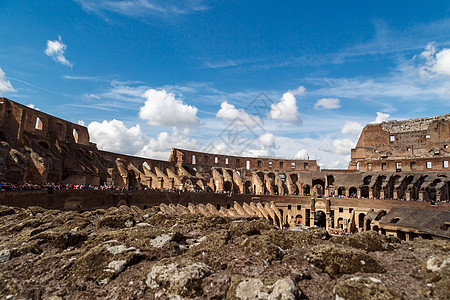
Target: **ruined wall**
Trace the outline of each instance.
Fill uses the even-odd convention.
[[[365,127],[362,132],[358,142],[356,148],[351,150],[351,160],[348,168],[352,170],[369,171],[382,171],[391,172],[410,171],[414,172],[433,171],[443,170],[448,172],[450,157],[450,114],[433,117],[407,120],[403,121],[394,121],[384,122],[380,124],[370,124]]]

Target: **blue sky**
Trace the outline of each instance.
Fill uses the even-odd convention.
[[[276,1],[126,0],[74,0],[58,1],[0,0],[0,95],[59,117],[88,126],[92,139],[100,149],[166,160],[171,147],[244,155],[275,156],[317,159],[323,168],[346,168],[351,147],[355,146],[360,130],[365,124],[377,121],[423,117],[448,113],[450,108],[450,2],[446,1]]]

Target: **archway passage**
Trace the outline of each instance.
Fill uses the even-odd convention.
[[[364,213],[360,213],[358,216],[358,228],[359,226],[360,230],[363,230],[364,228],[364,221],[365,215]]]
[[[343,187],[339,187],[338,190],[338,195],[341,196],[345,196],[345,188]]]
[[[252,188],[251,183],[250,181],[246,181],[244,185],[244,193],[247,194],[252,194],[252,190],[251,192]]]
[[[326,226],[326,216],[324,212],[322,211],[317,211],[314,218],[314,225],[321,228],[325,228]]]
[[[309,185],[305,185],[303,188],[303,195],[308,195],[306,196],[310,195],[310,187]]]
[[[349,197],[357,197],[357,189],[355,187],[351,187],[349,190]]]
[[[224,184],[224,190],[227,192],[231,192],[232,190],[232,183],[228,181],[225,181]]]
[[[303,224],[303,220],[302,215],[298,215],[297,214],[296,219],[295,221],[297,226],[301,225]]]

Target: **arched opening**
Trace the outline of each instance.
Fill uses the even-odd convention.
[[[312,183],[314,191],[318,196],[323,196],[325,189],[325,182],[321,179],[314,179]]]
[[[275,195],[279,195],[279,193],[278,186],[274,185],[273,188],[274,193]]]
[[[353,198],[357,197],[357,189],[354,187],[350,187],[349,192],[349,197],[355,197]]]
[[[362,186],[361,189],[361,197],[365,198],[369,198],[369,187],[367,186]]]
[[[321,228],[325,228],[326,226],[326,214],[322,211],[317,211],[315,214],[314,221],[314,225]]]
[[[366,220],[366,226],[365,230],[370,230],[371,220]],[[377,227],[376,231],[378,231],[378,226],[374,226],[374,228]]]
[[[303,190],[303,195],[309,196],[310,194],[310,186],[308,185],[304,185]]]
[[[338,217],[337,224],[339,226],[336,226],[340,229],[343,229],[343,219],[341,216],[339,219]]]
[[[128,172],[128,188],[130,189],[134,189],[138,188],[140,184],[139,185],[138,180],[133,172],[129,171],[131,172]]]
[[[232,183],[228,181],[225,181],[224,184],[224,190],[227,192],[231,192],[232,190]]]
[[[246,181],[244,185],[244,193],[247,194],[252,194],[252,190],[251,183],[250,181]]]
[[[341,196],[345,196],[345,187],[339,187],[338,190],[338,195]]]
[[[302,215],[297,215],[295,219],[295,222],[297,226],[302,225],[303,225],[303,220]]]
[[[286,175],[284,173],[280,173],[279,176],[281,180],[283,183],[286,182]]]
[[[144,170],[146,170],[150,171],[151,170],[149,164],[147,162],[143,162],[142,166]]]
[[[362,231],[364,228],[364,221],[365,215],[364,213],[360,213],[358,216],[358,226]]]

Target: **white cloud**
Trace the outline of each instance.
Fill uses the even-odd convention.
[[[10,81],[7,80],[4,72],[0,67],[0,92],[6,93],[9,92],[14,92],[16,91],[11,84]]]
[[[306,88],[304,86],[300,86],[297,89],[293,90],[289,90],[289,92],[295,96],[305,96],[306,94]]]
[[[280,102],[271,104],[271,109],[269,113],[269,118],[273,119],[277,119],[290,122],[299,123],[300,121],[299,116],[297,110],[296,98],[292,92],[287,92],[282,95]]]
[[[41,110],[39,108],[35,107],[35,105],[31,103],[27,105],[27,107],[37,110]]]
[[[323,98],[319,100],[318,100],[315,105],[314,108],[317,109],[337,109],[341,107],[340,102],[340,100],[336,98]]]
[[[363,128],[363,125],[358,122],[353,121],[349,121],[347,120],[341,130],[341,133],[347,135],[359,135],[361,132]]]
[[[158,126],[170,126],[193,127],[198,126],[200,122],[196,114],[197,114],[198,108],[183,103],[181,99],[177,99],[173,93],[169,93],[164,90],[149,89],[143,94],[147,99],[144,105],[140,109],[139,116],[140,118],[148,121],[148,124]]]
[[[260,135],[258,139],[262,146],[265,147],[271,148],[275,148],[277,147],[275,141],[276,138],[275,137],[272,133],[266,133],[262,135]]]
[[[380,123],[387,121],[390,116],[390,114],[386,113],[376,112],[377,116],[375,120],[376,121],[371,122],[371,124],[375,124]]]
[[[425,50],[419,55],[426,60],[426,65],[421,68],[422,74],[426,73],[430,74],[443,75],[450,75],[450,49],[445,48],[438,52],[436,48],[434,43],[430,43],[426,46]]]
[[[53,58],[53,60],[62,64],[68,66],[72,67],[74,65],[68,61],[64,55],[66,48],[67,48],[65,44],[61,42],[61,38],[62,37],[58,36],[59,39],[54,41],[48,40],[47,41],[47,47],[45,51],[45,54]]]
[[[308,151],[306,149],[302,149],[300,150],[295,154],[294,158],[296,159],[303,160],[307,160],[309,157]]]
[[[243,109],[237,109],[234,105],[230,104],[226,101],[225,101],[221,103],[221,107],[218,112],[217,111],[216,117],[221,119],[227,122],[236,121],[246,124],[248,126],[253,126],[260,123],[261,122],[259,118],[248,113]]]
[[[178,148],[190,150],[198,150],[198,145],[196,139],[191,139],[179,133],[177,129],[173,127],[172,134],[170,134],[167,132],[161,132],[156,139],[150,139],[149,143],[144,146],[136,155],[157,159],[164,160],[168,160],[170,154],[171,148]]]
[[[338,154],[345,155],[350,153],[351,148],[354,148],[356,144],[356,141],[346,138],[342,138],[344,139],[336,139],[331,142],[331,144],[327,143],[323,144],[319,149],[323,151]]]
[[[203,1],[199,0],[168,0],[164,1],[150,0],[77,0],[84,10],[93,12],[98,14],[106,11],[134,17],[141,17],[153,14],[154,15],[172,15],[189,14],[201,11],[207,10],[209,7],[203,4]]]
[[[88,126],[88,130],[92,141],[97,144],[98,148],[102,150],[127,154],[134,155],[147,143],[148,138],[142,131],[139,125],[129,128],[125,127],[124,122],[114,119],[109,122],[105,120],[101,123],[97,122],[91,122]]]
[[[90,93],[92,94],[86,94],[82,95],[85,96],[83,97],[89,100],[93,99],[100,100],[101,98],[97,95]]]

